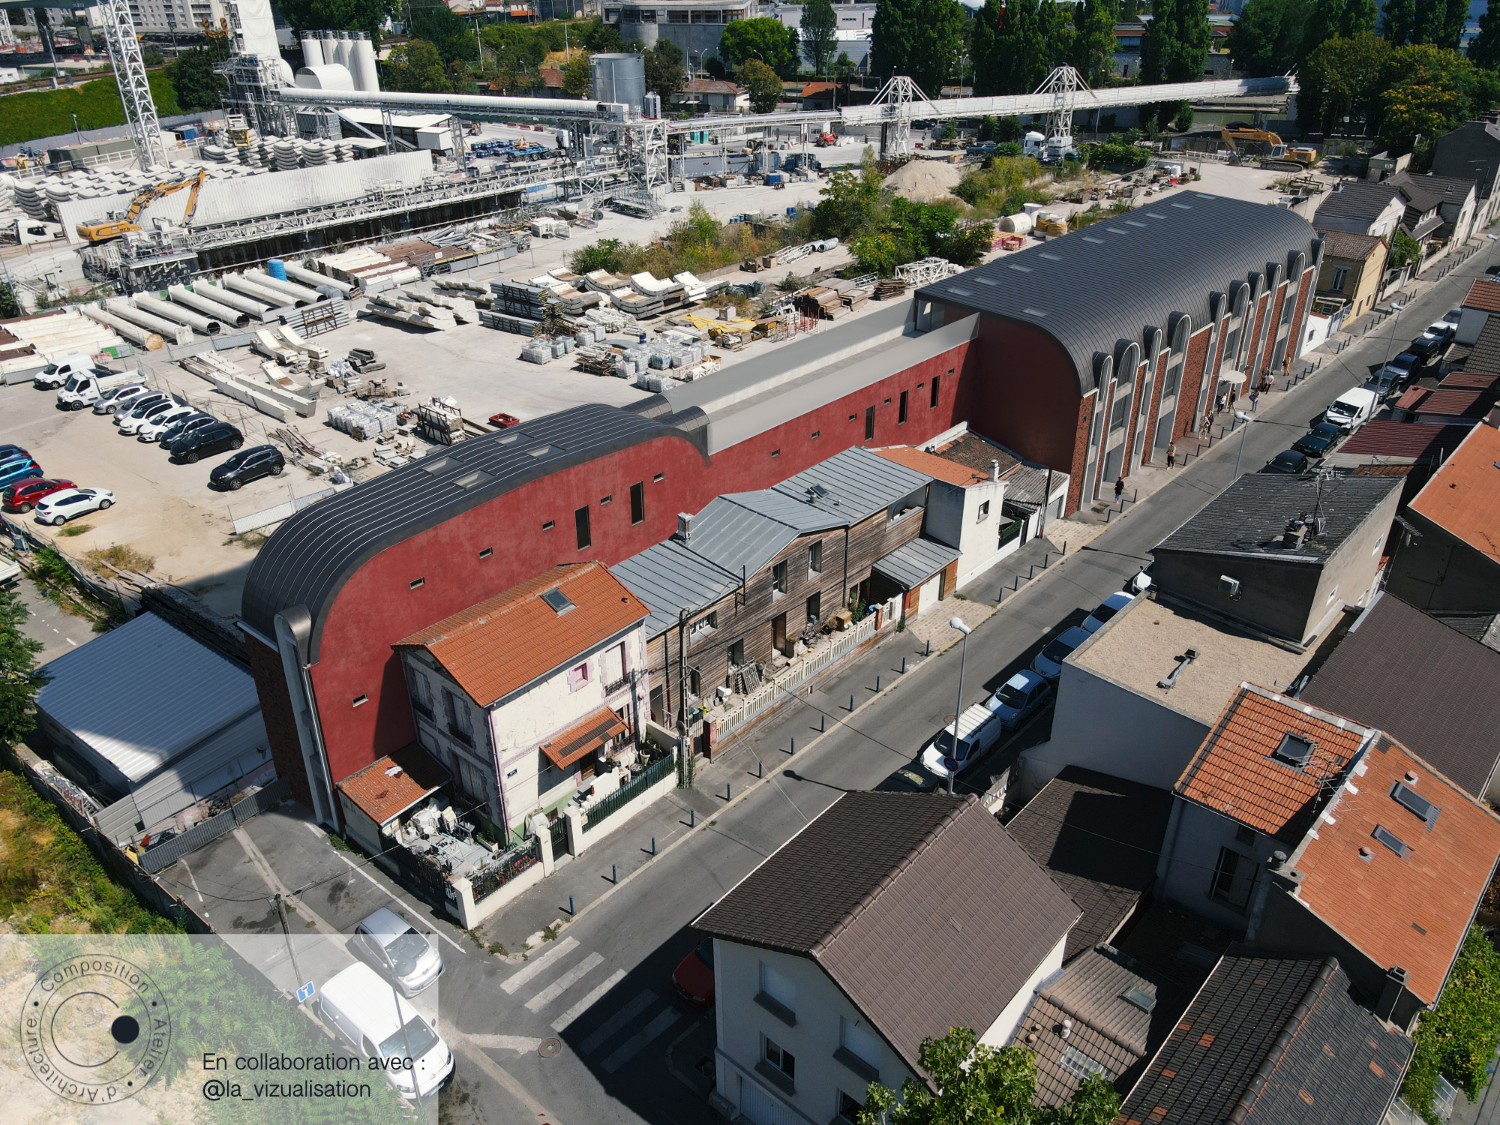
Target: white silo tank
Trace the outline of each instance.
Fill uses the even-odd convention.
[[[310,68],[322,65],[323,61],[321,42],[309,32],[304,32],[300,40],[304,61],[304,66]]]
[[[347,31],[338,31],[335,43],[335,50],[336,56],[334,61],[352,72],[352,68],[350,64],[350,43]]]
[[[593,79],[593,97],[602,102],[627,104],[639,115],[642,109],[645,92],[644,59],[642,55],[631,53],[599,53],[590,57]]]
[[[372,42],[366,33],[360,33],[355,45],[358,61],[358,66],[355,72],[357,89],[368,92],[379,92],[378,66]]]

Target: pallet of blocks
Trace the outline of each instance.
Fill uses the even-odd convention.
[[[489,309],[493,307],[493,297],[488,288],[480,283],[467,280],[448,278],[440,278],[433,281],[435,289],[446,295],[463,298],[471,302],[478,309]]]
[[[416,408],[419,432],[428,440],[439,444],[450,445],[463,440],[467,436],[463,424],[463,417],[454,400],[434,397],[427,402],[418,404]]]
[[[514,317],[536,321],[542,319],[547,301],[550,297],[550,291],[540,286],[524,282],[496,279],[489,282],[493,298],[493,311]]]
[[[907,291],[907,283],[903,280],[895,278],[882,278],[876,283],[873,295],[874,300],[881,301],[901,296]]]
[[[372,403],[358,402],[331,407],[327,415],[328,424],[358,440],[363,441],[383,433],[395,431],[399,423],[399,412],[396,408]]]

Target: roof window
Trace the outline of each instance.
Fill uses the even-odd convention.
[[[1174,202],[1169,205],[1175,208],[1183,210],[1189,210],[1193,208],[1189,205],[1178,202]]]
[[[443,456],[422,465],[424,471],[434,474],[463,467],[463,462],[452,456]]]
[[[560,616],[576,607],[558,587],[553,587],[544,592],[541,596],[542,600]]]
[[[1372,834],[1375,839],[1399,856],[1404,858],[1409,849],[1408,845],[1396,835],[1383,826],[1377,825]]]
[[[967,296],[972,296],[972,291],[968,289],[955,286],[950,286],[948,291],[956,295]]]
[[[1059,1059],[1059,1064],[1064,1071],[1081,1080],[1093,1075],[1112,1076],[1103,1064],[1069,1044],[1065,1046]]]
[[[1397,781],[1390,795],[1393,799],[1423,820],[1427,825],[1429,832],[1434,827],[1441,809],[1419,794],[1406,783]]]
[[[1105,229],[1109,232],[1124,235],[1128,235],[1130,232],[1124,229],[1115,227],[1106,227]]]
[[[1022,310],[1023,314],[1038,317],[1045,317],[1048,315],[1046,311],[1028,307]]]
[[[452,483],[466,489],[471,489],[495,479],[494,474],[481,469],[475,469],[455,479]]]
[[[999,282],[992,278],[980,276],[975,279],[978,283],[990,286],[997,286]]]
[[[1088,235],[1084,235],[1083,240],[1094,244],[1105,245],[1104,240]]]
[[[549,454],[566,452],[560,447],[552,445],[541,445],[533,449],[527,451],[530,456],[537,457],[541,457]]]
[[[1031,267],[1016,264],[1010,264],[1007,268],[1020,272],[1033,272]]]
[[[1305,737],[1288,731],[1283,736],[1281,742],[1271,756],[1277,760],[1299,769],[1306,767],[1316,746],[1315,742]]]
[[[1151,212],[1140,212],[1149,218],[1166,221],[1168,217],[1161,213],[1157,212]]]
[[[1119,995],[1120,999],[1146,1013],[1152,1012],[1157,1002],[1156,998],[1138,985],[1134,985]]]
[[[1047,252],[1043,252],[1038,256],[1053,261],[1064,261],[1063,256]]]
[[[1137,221],[1131,220],[1126,220],[1125,222],[1127,226],[1136,227],[1136,228],[1145,229],[1147,225]]]

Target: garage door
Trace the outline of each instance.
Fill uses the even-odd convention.
[[[922,616],[940,604],[939,596],[941,591],[942,577],[941,572],[920,587],[919,595],[918,616]]]
[[[740,1112],[755,1125],[798,1125],[796,1118],[790,1109],[762,1089],[754,1082],[741,1076]]]

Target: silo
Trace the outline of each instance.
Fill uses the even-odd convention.
[[[335,62],[344,67],[352,73],[352,68],[350,64],[350,44],[347,31],[338,31],[334,42],[335,54]]]
[[[354,46],[357,62],[355,76],[357,89],[368,92],[379,92],[378,70],[373,46],[367,33],[360,32]]]
[[[308,68],[317,67],[324,63],[321,46],[321,41],[309,32],[304,32],[300,40],[304,59],[304,66]]]
[[[593,75],[593,97],[600,102],[627,104],[637,115],[641,112],[645,93],[644,60],[643,55],[631,53],[600,53],[590,57]]]

